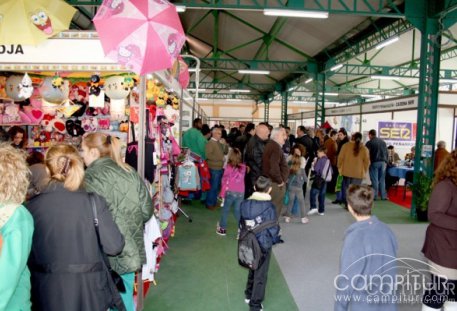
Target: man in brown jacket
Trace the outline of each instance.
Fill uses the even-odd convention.
[[[271,193],[272,203],[275,205],[277,217],[279,217],[283,204],[283,198],[284,198],[289,171],[285,156],[282,150],[282,147],[288,137],[284,128],[274,128],[271,133],[270,139],[265,146],[262,159],[262,170],[263,174],[272,180],[272,189]]]
[[[212,128],[212,136],[206,145],[205,149],[206,159],[210,172],[211,177],[210,178],[211,187],[207,195],[206,202],[206,207],[211,210],[216,209],[217,197],[223,173],[224,157],[228,152],[228,147],[225,141],[222,137],[222,132],[220,128]]]

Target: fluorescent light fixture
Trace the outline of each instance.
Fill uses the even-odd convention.
[[[442,83],[457,83],[457,79],[439,79],[439,82]]]
[[[227,99],[228,102],[239,102],[242,100],[240,99],[236,99],[230,98],[232,99]]]
[[[270,71],[264,70],[238,70],[238,73],[243,74],[254,74],[265,75],[269,75],[270,73]]]
[[[251,92],[251,90],[245,89],[231,89],[228,91],[236,93],[247,93]]]
[[[384,41],[376,46],[376,49],[380,49],[387,46],[392,44],[398,41],[399,41],[399,37],[398,36],[394,36],[396,37],[393,37],[385,41]]]
[[[287,10],[281,9],[264,9],[263,14],[269,16],[279,16],[294,17],[315,18],[319,18],[323,19],[328,18],[328,12],[312,11]]]
[[[308,79],[303,83],[307,84],[313,81],[313,78],[310,78]]]
[[[189,68],[188,71],[191,72],[197,72],[197,68],[193,67],[195,68]],[[199,69],[198,69],[199,71],[201,70]]]
[[[359,96],[366,98],[373,98],[378,97],[378,95],[366,94],[362,94]]]
[[[343,67],[343,64],[338,64],[336,65],[335,65],[329,69],[332,71],[335,71]]]
[[[389,80],[400,80],[400,78],[398,77],[387,76],[379,75],[372,75],[371,78],[372,79]]]
[[[191,89],[186,89],[191,92],[196,92],[196,89],[190,88]],[[208,90],[206,89],[198,89],[199,92],[205,92]]]
[[[210,99],[206,98],[197,98],[197,101],[207,101]]]
[[[182,13],[180,12],[185,12],[186,10],[186,6],[182,5],[175,5],[176,9],[177,12]]]
[[[288,89],[288,91],[292,91],[297,87],[295,86],[291,87]]]
[[[324,93],[326,97],[327,96],[337,96],[340,94],[336,93],[326,93],[328,92]],[[322,93],[319,93],[319,95],[322,95]]]

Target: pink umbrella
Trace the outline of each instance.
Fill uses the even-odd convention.
[[[174,61],[178,56],[186,38],[178,15],[175,6],[165,0],[104,0],[93,20],[106,56],[114,60],[140,75],[151,72],[166,69],[172,67]]]

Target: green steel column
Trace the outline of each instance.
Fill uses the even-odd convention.
[[[325,74],[321,73],[315,75],[314,80],[316,84],[316,90],[315,113],[315,120],[314,127],[317,128],[323,125],[323,124],[325,120],[325,111],[324,107],[325,99]]]
[[[264,113],[264,122],[268,122],[269,120],[269,110],[270,102],[265,102]]]
[[[287,126],[288,122],[287,109],[288,111],[288,98],[289,92],[286,90],[281,93],[281,124],[284,124],[282,125]]]
[[[435,141],[438,98],[439,78],[441,43],[441,34],[438,19],[426,18],[424,28],[421,32],[421,48],[420,67],[419,96],[416,141],[416,150],[414,162],[414,172],[416,177],[419,172],[431,177],[433,174],[433,159],[432,155],[434,148]],[[411,215],[415,217],[416,213],[415,204],[413,203],[411,210]]]

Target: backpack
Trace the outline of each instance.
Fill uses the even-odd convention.
[[[258,269],[263,253],[259,243],[257,239],[256,234],[264,230],[272,227],[278,225],[278,220],[272,221],[266,221],[257,226],[252,229],[247,227],[243,220],[238,243],[238,261],[241,266],[254,270]]]

